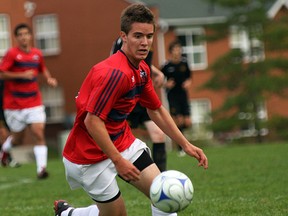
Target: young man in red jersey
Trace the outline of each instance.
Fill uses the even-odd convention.
[[[132,111],[127,118],[127,120],[133,132],[133,129],[136,129],[143,125],[146,129],[152,142],[152,156],[153,160],[158,167],[161,172],[165,171],[167,166],[167,158],[165,140],[166,142],[166,137],[163,131],[150,119],[148,114],[146,108],[137,103],[135,107]],[[150,76],[151,76],[154,88],[161,88],[164,83],[164,74],[157,68],[152,64],[153,52],[154,51],[150,50],[145,60],[151,71]],[[123,44],[120,36],[114,43],[111,52],[113,54],[120,50]]]
[[[3,105],[5,118],[11,132],[11,136],[9,136],[2,146],[2,159],[7,156],[13,145],[18,145],[22,143],[24,135],[25,129],[28,126],[32,134],[36,141],[36,145],[34,147],[34,151],[37,168],[37,176],[40,180],[48,177],[48,173],[46,169],[47,165],[47,147],[45,142],[44,131],[46,118],[45,109],[42,103],[41,95],[37,81],[37,76],[41,73],[46,80],[48,85],[55,87],[57,84],[57,80],[53,78],[47,68],[45,67],[43,57],[41,51],[31,46],[32,33],[30,27],[25,24],[18,24],[14,30],[14,34],[19,46],[9,49],[3,58],[0,65],[1,77],[5,80]]]
[[[82,84],[76,101],[77,109],[77,115],[63,152],[63,160],[66,172],[66,177],[72,189],[82,187],[91,198],[95,201],[97,205],[81,208],[72,208],[66,201],[60,200],[54,202],[55,216],[78,216],[82,215],[121,216],[127,215],[124,202],[116,180],[116,175],[128,182],[148,197],[152,180],[161,173],[151,158],[149,149],[144,142],[134,137],[128,124],[126,118],[133,109],[138,101],[142,106],[146,107],[150,118],[169,136],[176,142],[180,144],[186,153],[199,161],[199,165],[208,168],[208,162],[207,158],[201,149],[191,144],[180,132],[169,113],[162,105],[153,87],[149,67],[144,60],[147,56],[152,43],[155,30],[154,16],[148,8],[141,4],[133,4],[124,10],[121,16],[121,30],[120,35],[123,42],[122,49],[93,67]],[[176,213],[170,214],[164,213],[152,205],[152,216],[177,215]]]

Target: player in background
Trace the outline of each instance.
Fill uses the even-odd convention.
[[[167,166],[167,160],[166,147],[165,143],[166,139],[164,132],[150,119],[148,114],[146,108],[137,103],[135,107],[132,111],[127,118],[131,129],[135,129],[143,125],[145,126],[148,132],[150,138],[152,142],[152,157],[156,165],[157,165],[161,172],[165,171]],[[155,88],[161,88],[164,83],[164,76],[162,72],[156,67],[152,63],[153,52],[154,51],[150,50],[147,57],[146,57],[145,61],[150,68],[151,72],[152,81]],[[111,52],[112,55],[122,48],[122,41],[120,37],[114,42]]]
[[[164,65],[161,70],[164,74],[167,80],[165,84],[169,106],[170,113],[176,124],[181,132],[185,129],[191,126],[190,108],[189,103],[188,95],[188,91],[192,81],[192,75],[190,70],[186,59],[182,57],[182,47],[179,41],[173,41],[169,46],[170,59]],[[185,152],[182,149],[178,144],[179,156],[184,156]]]
[[[41,95],[37,81],[38,74],[42,74],[46,80],[48,85],[53,87],[57,86],[57,80],[53,78],[44,64],[44,60],[41,51],[31,46],[32,33],[30,27],[25,24],[20,24],[15,27],[14,33],[18,46],[9,49],[3,58],[0,64],[1,77],[5,80],[3,104],[4,113],[7,124],[11,132],[11,134],[2,145],[2,158],[6,156],[10,151],[13,145],[18,145],[23,142],[24,134],[26,127],[28,127],[36,141],[36,145],[34,147],[34,152],[37,168],[37,176],[40,180],[48,177],[47,166],[47,162],[48,152],[45,140],[44,134],[46,118],[45,109],[42,103]],[[24,76],[28,76],[25,78],[19,78],[20,73]]]
[[[92,68],[83,82],[76,100],[77,112],[75,122],[67,140],[63,153],[63,160],[67,181],[72,189],[81,188],[95,201],[96,205],[80,208],[73,208],[66,201],[58,200],[54,202],[55,216],[98,216],[123,216],[127,215],[124,201],[117,183],[117,175],[135,187],[149,198],[149,192],[152,181],[160,172],[150,155],[149,147],[139,139],[135,138],[126,119],[129,114],[134,108],[137,102],[146,107],[149,117],[172,139],[180,145],[187,154],[198,159],[198,165],[208,169],[208,159],[201,149],[190,143],[182,134],[177,127],[169,113],[162,105],[154,89],[150,75],[150,69],[144,60],[147,56],[153,42],[153,37],[155,30],[155,23],[153,14],[148,8],[141,4],[132,4],[121,13],[121,30],[120,34],[123,44],[121,50],[96,65]],[[169,214],[161,211],[152,205],[152,216],[174,216],[178,213]]]

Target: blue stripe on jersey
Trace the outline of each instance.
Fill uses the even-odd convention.
[[[121,122],[125,120],[127,118],[128,114],[124,114],[119,112],[118,110],[112,109],[108,115],[108,118],[112,120],[113,121],[117,122]]]
[[[14,97],[23,98],[33,97],[37,95],[37,91],[29,92],[23,92],[13,91],[12,94]]]
[[[25,67],[34,68],[38,68],[39,66],[39,62],[21,62],[15,61],[14,66],[19,67],[20,67],[27,68]]]
[[[113,69],[113,71],[108,81],[106,86],[103,91],[99,97],[99,99],[94,108],[94,113],[101,113],[103,110],[108,100],[118,84],[123,74],[120,70]]]
[[[122,129],[121,131],[115,134],[109,134],[110,138],[113,142],[120,136],[124,133],[125,129]]]
[[[37,78],[35,76],[34,78],[30,80],[31,79],[23,79],[17,78],[19,79],[13,79],[13,82],[22,83],[29,83],[36,82]]]
[[[134,88],[127,93],[124,97],[130,99],[136,98],[135,97],[140,95],[142,93],[144,86],[135,86]]]

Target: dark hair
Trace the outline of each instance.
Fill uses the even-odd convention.
[[[173,41],[172,44],[171,42],[168,48],[168,51],[171,53],[174,48],[174,47],[178,46],[182,47],[182,45],[180,41],[176,40],[177,41]]]
[[[174,47],[178,46],[182,47],[182,45],[180,41],[176,40],[177,41],[173,41],[172,44],[171,42],[168,48],[169,53],[171,53],[174,48]]]
[[[14,30],[14,35],[17,36],[18,35],[18,31],[21,29],[25,28],[28,29],[29,33],[33,32],[32,31],[30,27],[28,27],[30,26],[24,23],[21,23],[17,25]]]
[[[121,17],[121,31],[125,32],[127,35],[131,29],[132,24],[136,22],[142,23],[146,23],[153,24],[154,26],[154,31],[155,29],[155,25],[154,16],[150,9],[145,6],[142,4],[137,3],[129,6],[122,12]]]

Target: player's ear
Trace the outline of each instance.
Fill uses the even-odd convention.
[[[125,32],[121,31],[120,33],[120,37],[121,37],[123,43],[126,43],[127,41],[127,36]]]

